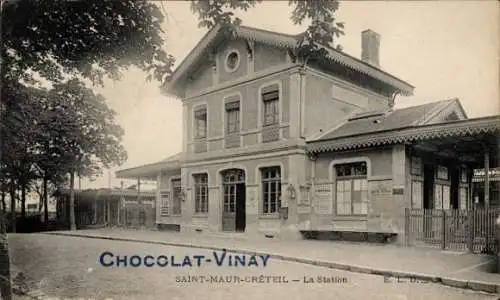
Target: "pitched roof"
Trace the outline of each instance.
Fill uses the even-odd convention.
[[[333,139],[381,131],[392,130],[409,126],[422,124],[422,121],[425,120],[424,116],[432,114],[456,100],[442,100],[421,105],[408,107],[395,110],[380,111],[376,111],[359,114],[357,114],[348,119],[343,125],[337,127],[332,131],[328,132],[315,140],[316,141],[328,140]]]
[[[312,153],[335,151],[342,151],[352,149],[374,147],[385,145],[407,143],[411,143],[424,140],[448,138],[458,138],[468,136],[474,136],[484,134],[498,134],[500,130],[500,115],[494,116],[460,120],[420,125],[411,125],[403,127],[390,128],[383,130],[365,132],[361,132],[348,136],[343,136],[326,140],[313,141],[307,145],[308,151]]]
[[[322,46],[328,53],[326,58],[333,62],[340,64],[355,71],[359,72],[388,84],[396,88],[404,95],[412,95],[414,87],[404,81],[361,60],[333,48],[324,45]],[[188,54],[175,70],[166,86],[167,90],[173,90],[178,80],[182,78],[190,68],[202,58],[206,57],[207,48],[212,45],[219,43],[224,37],[223,32],[223,27],[215,25]],[[237,26],[234,31],[233,38],[242,38],[251,41],[258,42],[273,46],[292,50],[293,49],[298,49],[302,34],[292,35],[270,31],[244,26]]]

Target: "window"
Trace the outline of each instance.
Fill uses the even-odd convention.
[[[460,204],[459,209],[463,210],[467,210],[467,188],[463,187],[462,186],[459,190],[459,198]]]
[[[462,166],[460,176],[462,184],[463,183],[467,183],[467,174],[468,176],[467,172],[467,168],[463,167]]]
[[[161,199],[160,215],[165,216],[169,215],[170,211],[170,197],[169,192],[161,192],[160,197],[161,197],[160,201]]]
[[[421,175],[422,173],[422,163],[421,158],[417,157],[412,157],[411,163],[412,161],[411,170],[411,174],[414,175]]]
[[[444,166],[438,166],[437,171],[437,179],[444,180],[448,180],[449,176],[448,172],[448,168]]]
[[[262,214],[273,214],[278,213],[281,206],[281,184],[280,167],[274,167],[272,168],[265,168],[261,170],[262,178],[262,197],[263,201]]]
[[[450,208],[450,199],[451,201],[450,194],[450,188],[448,185],[436,184],[435,185],[435,191],[434,195],[435,199],[434,205],[434,209],[440,209],[449,210]]]
[[[268,126],[275,125],[279,124],[279,91],[277,90],[273,90],[275,91],[267,92],[262,94],[262,98],[264,103],[264,126]]]
[[[208,175],[206,174],[197,174],[199,175],[194,175],[195,203],[195,213],[203,214],[208,213]]]
[[[199,139],[202,138],[206,138],[207,134],[207,112],[206,108],[202,108],[195,111],[195,138]]]
[[[179,179],[175,179],[173,180],[172,181],[172,214],[175,215],[180,215],[181,213],[182,190],[181,180]]]
[[[228,184],[230,185],[224,185],[224,210],[222,210],[226,213],[235,213],[236,211],[237,191],[237,186],[233,184]]]
[[[356,163],[337,165],[335,166],[336,172],[336,182],[337,190],[336,188],[337,214],[340,215],[366,215],[368,212],[368,187],[366,163],[360,162],[361,163]]]
[[[233,72],[238,68],[240,61],[238,52],[236,50],[232,50],[227,56],[226,61],[226,71],[231,72]]]
[[[422,186],[422,182],[418,181],[412,181],[412,199],[411,207],[416,209],[420,209],[422,208],[423,200]]]
[[[240,117],[240,105],[239,101],[237,102],[231,102],[226,104],[226,132],[229,134],[235,133],[239,132],[240,128],[239,129]]]

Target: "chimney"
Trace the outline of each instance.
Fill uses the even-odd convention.
[[[380,35],[377,33],[369,29],[367,29],[361,33],[362,43],[362,47],[361,60],[377,68],[380,68],[379,56],[380,40]]]

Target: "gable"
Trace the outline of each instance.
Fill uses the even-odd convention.
[[[210,55],[202,57],[188,69],[187,76],[178,87],[184,97],[191,97],[209,89],[213,86],[229,84],[233,81],[246,77],[249,78],[255,73],[263,71],[273,67],[282,66],[288,66],[292,63],[288,60],[288,55],[287,51],[279,47],[251,41],[241,38],[234,38],[236,39],[224,40],[211,48]]]
[[[269,51],[265,53],[274,52],[274,48],[282,49],[286,53],[295,50],[299,47],[300,35],[291,35],[242,26],[236,27],[233,32],[229,36],[227,28],[216,25],[205,35],[195,48],[190,51],[165,84],[165,92],[175,93],[178,96],[183,97],[182,89],[186,78],[191,76],[192,70],[203,61],[211,60],[213,65],[215,48],[224,41],[239,39],[245,40],[250,47],[255,43],[273,47],[273,51]],[[390,88],[400,92],[403,95],[411,95],[413,92],[413,86],[359,59],[353,57],[342,52],[326,46],[322,46],[327,52],[325,59],[336,68],[346,68],[354,72],[374,79]],[[279,58],[287,57],[280,54]],[[251,55],[255,55],[252,51]]]
[[[463,108],[458,99],[447,100],[443,105],[439,106],[433,111],[419,121],[416,125],[420,125],[433,124],[454,121],[467,119],[467,116]]]

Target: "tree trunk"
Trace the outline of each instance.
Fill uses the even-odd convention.
[[[21,218],[23,221],[26,217],[26,184],[23,182],[21,185]]]
[[[2,208],[1,206],[2,212],[5,216],[6,212],[6,204],[5,200],[6,196],[6,192],[3,188],[3,187],[2,185],[1,198],[1,202]]]
[[[43,197],[44,215],[44,221],[47,225],[48,221],[48,191],[47,187],[48,183],[48,181],[44,176],[43,183]]]
[[[0,248],[0,292],[2,299],[7,300],[12,300],[12,290],[10,270],[10,262],[8,245],[7,238],[6,228],[5,228],[3,212],[1,212],[0,215],[2,218],[2,224]]]
[[[70,219],[70,230],[76,230],[76,226],[75,209],[75,199],[74,190],[75,176],[75,172],[71,170],[70,175],[70,197],[69,201]]]
[[[13,183],[11,183],[10,189],[11,207],[11,220],[12,232],[15,233],[16,231],[16,220],[17,222],[16,213],[16,192],[15,187]]]

